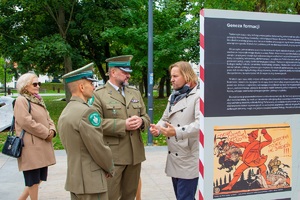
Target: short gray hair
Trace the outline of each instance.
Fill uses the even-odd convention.
[[[26,86],[31,84],[33,79],[34,78],[38,78],[38,77],[35,73],[29,72],[30,73],[26,73],[20,76],[18,80],[16,85],[18,93],[21,94],[23,94],[25,92],[25,88]]]

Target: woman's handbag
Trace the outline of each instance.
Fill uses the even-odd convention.
[[[3,147],[2,152],[4,154],[12,157],[17,158],[21,156],[22,148],[24,146],[23,141],[23,137],[25,132],[23,129],[19,137],[14,134],[14,131],[15,117],[13,116],[11,127],[8,135]],[[31,105],[28,99],[28,106],[29,114],[31,111]],[[13,101],[13,107],[14,105],[15,101],[14,103]]]
[[[23,141],[24,129],[19,137],[14,134],[14,132],[10,132],[4,144],[2,151],[3,154],[13,157],[17,158],[21,156],[22,149],[23,145]]]

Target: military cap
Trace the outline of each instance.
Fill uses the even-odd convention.
[[[120,56],[109,58],[105,60],[108,64],[108,67],[116,67],[122,70],[123,71],[130,73],[132,72],[131,65],[130,67],[130,62],[133,57],[132,55],[122,55],[124,56]]]
[[[65,79],[65,82],[68,83],[83,79],[85,79],[89,80],[93,82],[96,82],[97,80],[93,78],[93,67],[94,63],[90,63],[76,70],[70,72],[62,76],[63,79]]]

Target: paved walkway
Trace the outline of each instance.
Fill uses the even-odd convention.
[[[167,152],[167,146],[145,146],[147,160],[143,162],[141,175],[142,179],[142,200],[176,200],[172,186],[171,178],[166,176],[164,172]],[[64,191],[67,164],[66,163],[66,155],[64,150],[55,150],[57,164],[49,167],[48,181],[44,182],[40,185],[39,200],[65,200],[70,199],[69,192]],[[24,188],[23,173],[18,171],[17,162],[16,158],[11,158],[0,153],[0,200],[16,200]]]

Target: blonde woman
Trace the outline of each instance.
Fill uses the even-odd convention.
[[[18,164],[19,170],[23,172],[25,183],[25,188],[18,200],[26,200],[29,195],[31,200],[38,200],[38,191],[40,182],[47,180],[48,166],[53,165],[56,163],[52,141],[52,138],[56,136],[56,131],[54,123],[50,117],[43,100],[39,94],[39,90],[41,85],[36,74],[32,73],[28,73],[21,75],[17,82],[17,88],[19,95],[15,102],[14,111],[16,135],[20,134],[22,130],[25,130],[23,139],[24,145],[21,156],[18,160]],[[28,101],[29,101],[31,109],[29,110]]]

